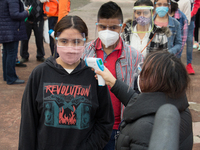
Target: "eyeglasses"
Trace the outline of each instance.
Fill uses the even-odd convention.
[[[148,16],[151,12],[147,10],[148,11],[143,11],[135,10],[135,14],[138,14],[136,15],[141,16],[143,13],[143,16]]]
[[[169,3],[161,3],[155,2],[155,3],[158,7],[165,6],[163,7],[167,7],[171,4]]]
[[[122,24],[106,25],[100,23],[96,23],[97,27],[102,30],[104,30],[108,29],[112,31],[118,30],[121,29],[122,25]]]
[[[79,38],[75,39],[69,39],[56,37],[55,40],[57,41],[57,45],[60,46],[69,46],[71,42],[71,46],[84,46],[85,42],[86,42],[86,38],[82,38],[78,39]]]

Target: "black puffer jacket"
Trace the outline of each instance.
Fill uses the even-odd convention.
[[[193,143],[192,120],[190,112],[188,108],[189,105],[186,96],[179,99],[171,99],[164,94],[160,92],[148,93],[135,94],[134,90],[130,90],[127,94],[128,89],[127,85],[121,81],[117,80],[115,84],[111,90],[117,97],[126,107],[124,111],[124,122],[121,124],[119,136],[118,135],[116,146],[116,150],[147,150],[149,145],[150,138],[152,131],[154,122],[155,114],[160,106],[167,103],[172,104],[176,106],[180,113],[181,120],[180,125],[179,146],[179,150],[192,150]]]
[[[24,7],[21,1],[22,0],[0,0],[0,43],[4,43],[16,41],[23,40],[27,39],[26,29],[24,21],[27,16],[28,18],[28,12],[24,10]]]

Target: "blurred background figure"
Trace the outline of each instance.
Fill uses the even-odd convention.
[[[53,31],[56,24],[58,20],[59,7],[59,3],[58,0],[47,0],[47,1],[43,3],[43,10],[45,15],[46,13],[48,20],[48,29],[52,31]],[[51,36],[51,32],[49,35],[50,42],[49,44],[51,51],[52,56],[54,53],[55,46],[53,37]]]
[[[187,18],[183,12],[178,9],[178,3],[176,3],[180,0],[171,0],[171,12],[169,12],[170,16],[171,16],[177,20],[178,21],[179,21],[181,28],[182,45],[181,49],[176,53],[177,58],[181,58],[182,52],[185,45],[187,39],[188,29],[188,23]]]
[[[167,31],[170,31],[168,27],[159,27],[153,24],[153,8],[154,10],[153,3],[149,0],[138,0],[134,3],[132,19],[127,20],[125,24],[123,24],[123,30],[122,37],[126,43],[130,45],[137,50],[142,53],[144,57],[150,52],[161,50],[166,50],[168,49],[167,42]]]
[[[194,23],[195,19],[195,15],[197,12],[200,5],[200,0],[182,0],[178,2],[179,6],[179,9],[184,13],[185,13],[188,19],[189,24],[188,25],[188,32],[186,44],[187,45],[186,49],[187,53],[186,51],[187,57],[187,64],[186,69],[188,73],[188,74],[193,75],[195,74],[195,72],[192,66],[192,61],[193,45],[194,28],[195,27]],[[191,14],[187,14],[189,13],[188,8],[190,8],[191,12]],[[190,3],[190,4],[187,3],[191,2]]]
[[[59,21],[65,16],[69,14],[70,10],[71,2],[71,0],[59,0],[59,6],[58,21]]]
[[[171,5],[170,0],[155,0],[154,3],[154,9],[155,13],[154,18],[154,22],[157,26],[164,27],[169,27],[171,31],[172,35],[169,37],[168,38],[168,51],[173,54],[175,55],[176,53],[180,51],[182,44],[181,32],[181,28],[180,24],[177,20],[167,14],[171,12]]]
[[[33,7],[31,12],[26,22],[25,21],[27,36],[28,36],[28,40],[23,40],[21,41],[20,54],[21,57],[20,62],[22,62],[23,63],[28,61],[29,57],[28,49],[29,49],[28,45],[30,37],[31,37],[32,29],[34,32],[35,40],[37,49],[37,53],[36,57],[37,61],[43,62],[45,60],[44,55],[45,55],[43,43],[43,31],[44,21],[44,17],[46,17],[43,12],[43,4],[39,1],[41,0],[23,0],[25,6],[31,6]]]
[[[1,0],[0,11],[0,23],[1,21],[0,30],[0,43],[2,43],[3,47],[3,77],[7,84],[23,84],[25,80],[20,80],[16,74],[15,68],[17,55],[18,51],[18,45],[20,40],[25,40],[27,39],[26,28],[24,22],[25,18],[28,17],[29,12],[28,11],[28,7],[25,11],[24,8],[23,3],[19,0]]]
[[[200,8],[199,8],[197,13],[195,17],[195,22],[194,37],[194,42],[193,47],[194,49],[198,49],[200,51],[199,35],[200,20]]]

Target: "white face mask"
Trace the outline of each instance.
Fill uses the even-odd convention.
[[[137,81],[138,89],[140,92],[141,93],[142,93],[139,83],[140,75],[138,75]]]
[[[109,46],[110,46],[115,44],[119,38],[119,33],[115,32],[116,31],[106,30],[101,30],[103,31],[99,31],[98,34],[100,39],[107,49]]]

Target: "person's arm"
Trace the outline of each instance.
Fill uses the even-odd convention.
[[[19,9],[20,5],[19,7],[19,2],[20,2],[22,1],[14,0],[7,0],[8,4],[9,10],[10,15],[13,20],[21,20],[19,21],[26,19],[24,18],[28,17],[28,12],[29,11],[25,10],[22,12],[21,13]]]
[[[181,30],[180,23],[176,20],[174,18],[174,21],[177,21],[177,25],[175,27],[177,31],[176,36],[175,34],[174,45],[173,43],[174,46],[170,49],[168,51],[173,54],[175,54],[181,49],[182,45]]]
[[[196,15],[197,12],[200,6],[200,0],[195,0],[194,3],[193,8],[191,12],[191,16],[192,18],[195,14]]]
[[[186,17],[185,16],[184,24],[182,30],[181,29],[182,35],[181,33],[182,37],[182,46],[180,50],[179,50],[177,54],[181,53],[182,52],[185,45],[187,39],[188,29],[188,22]]]
[[[111,92],[122,102],[124,106],[127,106],[128,103],[133,96],[134,98],[134,95],[137,95],[134,90],[127,85],[127,84],[122,81],[118,80],[117,79],[114,85],[111,89]]]
[[[19,136],[19,145],[18,150],[35,150],[36,148],[37,129],[39,118],[39,116],[37,112],[37,105],[35,100],[36,98],[37,93],[37,89],[35,89],[39,86],[35,84],[38,83],[34,80],[33,75],[32,73],[27,83],[27,85],[24,92],[21,105],[21,120]]]
[[[98,86],[98,93],[99,107],[97,111],[96,112],[95,118],[96,122],[93,129],[91,136],[87,139],[86,143],[86,147],[89,149],[93,149],[97,150],[98,149],[103,149],[103,148],[107,143],[109,141],[112,130],[114,123],[114,113],[111,101],[109,92],[107,86]]]
[[[126,106],[131,98],[135,93],[136,92],[125,83],[123,81],[117,80],[116,79],[109,70],[108,70],[105,66],[104,71],[94,71],[98,74],[102,76],[105,81],[106,85],[109,85],[111,87],[111,91],[122,103]]]

